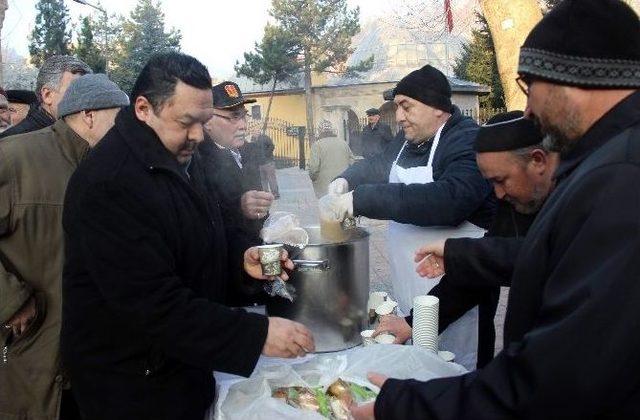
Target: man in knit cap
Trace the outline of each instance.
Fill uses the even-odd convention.
[[[425,419],[585,419],[589,418],[624,419],[638,418],[640,411],[640,386],[636,374],[640,369],[640,326],[637,303],[640,299],[640,152],[640,25],[637,14],[621,0],[565,0],[549,12],[532,30],[521,49],[518,73],[528,100],[526,114],[540,124],[548,147],[562,155],[555,175],[556,187],[544,204],[521,246],[513,273],[504,330],[504,349],[482,370],[457,377],[437,379],[428,382],[389,380],[374,375],[373,381],[383,386],[375,404],[375,417],[387,419],[418,417]],[[370,405],[356,410],[356,419],[374,414],[374,407]]]
[[[354,161],[354,157],[347,143],[338,137],[333,124],[324,118],[319,124],[318,129],[318,140],[311,146],[308,170],[317,197],[321,197],[327,194],[327,189],[330,182],[343,172]]]
[[[328,192],[335,195],[335,213],[339,216],[363,216],[371,218],[390,220],[387,240],[391,272],[392,294],[403,314],[408,314],[415,296],[427,293],[439,281],[420,278],[414,270],[413,258],[415,250],[427,242],[453,237],[480,237],[491,222],[495,204],[490,184],[483,178],[476,164],[473,143],[478,127],[473,119],[463,116],[458,107],[451,104],[451,88],[446,76],[429,64],[404,77],[396,86],[394,100],[397,106],[396,119],[403,129],[405,141],[392,142],[382,153],[354,164],[329,185]],[[477,309],[473,309],[442,333],[441,346],[457,354],[459,362],[470,369],[475,368],[477,355]]]
[[[20,418],[57,418],[62,400],[63,419],[68,408],[65,381],[59,363],[59,335],[61,320],[61,284],[63,260],[62,208],[67,182],[79,163],[113,125],[116,113],[129,102],[127,95],[105,76],[89,74],[72,81],[58,107],[59,119],[53,125],[40,130],[10,137],[0,142],[0,262],[0,320],[2,327],[3,359],[0,363],[0,414]]]

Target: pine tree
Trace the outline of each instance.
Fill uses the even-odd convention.
[[[493,42],[485,18],[480,14],[476,14],[477,18],[478,28],[472,31],[472,37],[470,42],[462,44],[462,54],[456,61],[454,68],[454,74],[459,78],[468,80],[491,87],[491,94],[480,97],[480,106],[484,108],[505,108],[505,102],[503,90],[498,70]]]
[[[117,41],[118,47],[113,60],[113,69],[110,73],[112,79],[126,92],[130,91],[138,75],[150,57],[156,53],[163,51],[180,49],[181,35],[178,30],[172,29],[168,32],[165,31],[164,14],[161,8],[161,3],[150,0],[139,0],[130,17],[122,24],[122,30]]]
[[[311,72],[328,72],[354,76],[372,68],[374,56],[352,66],[347,66],[346,62],[354,50],[351,45],[351,38],[360,31],[359,16],[359,8],[347,9],[347,0],[272,0],[271,16],[275,19],[277,24],[299,47],[305,91],[307,123],[307,131],[310,141],[314,141],[314,123],[311,90]]]
[[[66,54],[70,53],[71,33],[67,28],[69,24],[69,12],[63,0],[39,0],[36,6],[37,13],[35,22],[35,26],[31,34],[31,41],[29,47],[29,51],[31,55],[31,63],[38,67],[49,57],[53,55]]]
[[[278,27],[267,24],[264,35],[260,43],[255,43],[255,52],[244,53],[244,63],[237,62],[234,68],[238,76],[244,76],[261,85],[271,82],[272,88],[262,129],[263,134],[266,129],[269,117],[274,94],[277,83],[297,78],[300,68],[300,64],[298,60],[299,46]]]
[[[81,21],[80,31],[79,29],[77,46],[75,49],[75,54],[92,68],[95,73],[104,73],[106,68],[106,60],[101,49],[97,44],[94,37],[95,29],[95,23],[88,17],[84,17]]]

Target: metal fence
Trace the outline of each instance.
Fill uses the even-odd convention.
[[[271,138],[275,146],[274,155],[277,168],[284,168],[300,165],[300,153],[299,140],[297,136],[291,134],[291,129],[295,125],[288,121],[275,118],[269,118],[267,123],[266,134]],[[349,121],[345,121],[342,127],[342,138],[346,139],[351,145],[361,137],[362,129],[367,123],[367,116]],[[480,124],[485,123],[488,119],[497,114],[505,111],[505,109],[495,108],[481,108],[479,113],[474,109],[465,109],[461,110],[462,113],[475,119]],[[397,133],[398,127],[393,113],[389,113],[381,115],[381,120],[388,124],[391,128],[393,133]],[[307,136],[305,136],[304,143],[305,168],[310,155],[310,144]],[[263,122],[258,119],[249,123],[254,127],[254,133],[261,129]]]
[[[275,118],[269,118],[265,132],[272,140],[275,146],[274,155],[277,169],[300,165],[300,150],[298,137],[290,134],[291,132],[290,128],[295,125],[287,121]],[[309,142],[306,136],[304,140],[305,156],[305,167],[309,158],[310,148]],[[258,120],[249,123],[255,127],[254,131],[261,130],[263,121]]]

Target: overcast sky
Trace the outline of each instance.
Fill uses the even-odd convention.
[[[252,49],[255,42],[261,39],[268,15],[271,0],[163,0],[162,5],[168,27],[174,26],[182,31],[182,51],[195,56],[206,64],[214,77],[223,78],[233,74],[233,66],[235,61],[242,58],[242,53]],[[7,12],[2,33],[3,46],[13,48],[21,55],[28,56],[28,36],[33,28],[36,14],[35,5],[38,0],[9,0],[9,8]],[[389,4],[400,0],[348,0],[351,7],[360,5],[362,22],[389,11]],[[109,13],[119,13],[127,16],[136,4],[136,0],[103,0],[102,4]],[[69,0],[65,0],[74,20],[79,16],[96,13],[93,9]]]

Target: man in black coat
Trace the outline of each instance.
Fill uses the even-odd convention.
[[[412,380],[403,381],[373,377],[375,383],[384,384],[375,403],[375,418],[394,419],[417,417],[428,419],[631,419],[640,416],[640,385],[634,372],[640,371],[640,325],[638,314],[640,295],[640,190],[640,40],[639,17],[621,0],[566,0],[550,11],[534,28],[525,41],[520,53],[519,75],[523,90],[528,96],[527,115],[538,123],[546,135],[545,144],[562,155],[556,175],[556,187],[544,204],[521,246],[513,273],[505,323],[504,348],[484,369],[456,377],[436,379],[425,383]],[[356,418],[373,416],[374,407],[370,405],[355,410]]]
[[[393,138],[393,135],[390,127],[385,123],[380,121],[380,113],[378,108],[370,108],[366,112],[368,123],[363,127],[362,134],[362,157],[369,158],[382,152]]]
[[[58,105],[72,80],[84,74],[92,73],[91,67],[76,57],[65,55],[56,55],[48,58],[42,65],[37,76],[36,87],[36,94],[39,104],[32,104],[25,119],[0,134],[0,139],[13,135],[35,131],[52,125],[58,118],[57,110]]]
[[[514,238],[521,241],[525,236],[538,211],[554,186],[553,176],[558,162],[558,155],[547,151],[542,142],[543,136],[532,120],[524,119],[522,110],[495,115],[479,131],[474,143],[478,165],[484,177],[492,182],[496,196],[499,200],[495,218],[484,238]],[[420,274],[432,279],[447,273],[428,293],[440,298],[438,330],[443,331],[474,306],[479,305],[478,368],[484,367],[494,357],[495,343],[494,319],[499,298],[501,286],[508,286],[510,276],[488,270],[476,270],[478,266],[487,262],[486,251],[500,257],[495,267],[502,267],[507,256],[502,253],[509,250],[510,239],[501,247],[499,241],[490,240],[485,253],[475,248],[486,241],[467,238],[454,238],[426,245],[420,249],[416,257],[421,263],[417,268]],[[397,343],[404,343],[411,335],[412,315],[404,318],[389,316],[382,319],[375,334],[385,331],[395,334]],[[515,262],[515,257],[510,257],[511,262]]]
[[[313,339],[305,327],[291,321],[229,309],[223,304],[228,281],[227,243],[237,238],[225,238],[225,229],[218,203],[206,186],[201,159],[195,147],[203,140],[203,124],[213,115],[209,72],[194,57],[172,52],[152,57],[136,80],[131,96],[132,106],[123,109],[117,116],[115,125],[74,174],[69,183],[65,200],[63,223],[66,236],[66,257],[63,280],[62,354],[82,416],[88,419],[201,419],[214,398],[213,370],[248,376],[253,370],[260,355],[296,357],[314,349]],[[251,248],[244,253],[244,268],[253,279],[263,279],[257,249]],[[293,264],[283,256],[285,267],[292,268]]]

